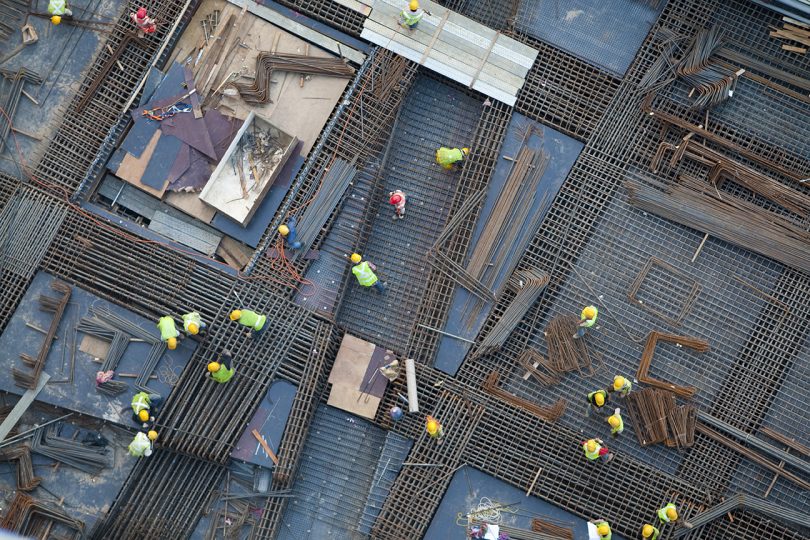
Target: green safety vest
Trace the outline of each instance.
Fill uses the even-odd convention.
[[[360,285],[366,287],[372,286],[378,281],[378,277],[376,275],[371,269],[367,261],[364,261],[352,267],[352,272],[356,277]]]
[[[142,391],[136,394],[132,398],[131,403],[131,407],[133,411],[136,415],[142,410],[149,410],[151,405],[148,393]]]
[[[593,453],[588,452],[587,447],[587,440],[582,447],[585,453],[586,457],[590,460],[594,460],[599,459],[600,455],[599,452],[602,447],[598,442],[596,445],[596,447]]]
[[[413,26],[420,22],[424,15],[424,11],[422,9],[418,9],[414,12],[411,12],[410,9],[405,9],[400,13],[400,18],[403,24],[409,27]]]
[[[160,331],[162,340],[166,341],[171,338],[175,338],[179,336],[179,333],[176,328],[175,323],[172,317],[168,316],[164,316],[159,319],[157,326]]]
[[[212,373],[211,375],[214,380],[219,383],[226,383],[232,378],[235,373],[235,368],[227,369],[224,365],[220,365],[220,369],[217,371]]]
[[[604,536],[600,535],[600,539],[605,540],[611,540],[612,538],[612,531],[609,530],[608,534]],[[600,521],[595,523],[596,527],[599,527],[599,525],[604,524],[608,526],[609,529],[609,524],[604,521]]]
[[[183,324],[185,332],[189,332],[189,325],[192,323],[196,324],[199,330],[203,329],[203,325],[200,314],[197,312],[192,312],[187,314],[182,315]]]
[[[446,147],[442,147],[437,150],[436,155],[437,162],[444,167],[452,166],[455,163],[464,159],[464,155],[461,149],[455,148],[451,149]]]
[[[676,505],[673,503],[668,503],[666,506],[658,510],[657,513],[659,518],[662,523],[668,523],[672,520],[666,515],[666,510],[670,508],[677,509]]]
[[[128,447],[129,454],[135,457],[151,456],[151,442],[146,434],[138,432]]]
[[[598,309],[594,306],[590,306],[588,307],[593,307],[596,313],[595,314],[593,318],[594,319],[587,320],[584,313],[584,308],[582,313],[581,314],[581,320],[585,320],[585,322],[581,325],[584,327],[589,328],[593,326],[596,322],[598,315]]]
[[[658,529],[653,526],[653,532],[651,536],[650,535],[649,540],[657,540],[660,534],[660,533],[659,529]]]
[[[61,16],[65,14],[66,8],[66,0],[50,0],[47,9],[49,14],[54,15]]]
[[[251,328],[256,331],[261,330],[264,325],[266,321],[266,316],[262,315],[250,310],[241,310],[241,315],[237,322],[243,325]]]
[[[605,400],[605,404],[608,403],[608,395],[606,391],[601,389],[596,391],[589,393],[587,397],[588,401],[596,407],[600,407],[595,402],[595,395],[600,393],[604,395]]]

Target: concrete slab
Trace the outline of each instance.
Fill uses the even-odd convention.
[[[284,380],[280,380],[273,383],[248,424],[231,454],[230,458],[269,468],[274,466],[273,462],[253,435],[252,430],[256,429],[264,438],[274,453],[278,454],[281,441],[297,390],[296,386]]]
[[[54,381],[69,378],[72,346],[76,347],[73,384],[51,382],[40,392],[37,401],[62,407],[95,417],[126,425],[132,424],[127,412],[132,394],[127,392],[113,398],[97,392],[95,388],[95,376],[101,365],[93,361],[93,357],[79,350],[78,345],[84,334],[78,333],[75,345],[73,329],[82,317],[88,314],[89,307],[105,308],[151,332],[158,335],[155,323],[108,302],[77,287],[73,287],[72,296],[57,330],[57,339],[52,346],[46,359],[44,372],[49,373]],[[51,314],[39,311],[37,297],[41,294],[53,294],[49,286],[54,277],[44,272],[38,272],[0,338],[0,346],[9,364],[19,366],[23,364],[19,357],[20,353],[36,354],[42,341],[42,334],[26,326],[28,322],[45,330],[51,322]],[[171,385],[195,350],[197,342],[182,339],[176,350],[166,352],[157,365],[155,372],[158,378],[150,381],[149,386],[154,392],[165,396],[171,391]],[[120,362],[118,373],[138,373],[143,360],[149,349],[148,343],[130,343]],[[0,389],[18,395],[23,394],[22,389],[16,387],[12,377],[0,378]],[[132,384],[134,379],[116,379]]]
[[[538,186],[535,213],[545,214],[553,202],[554,198],[583,147],[582,143],[533,121],[520,114],[514,113],[501,149],[500,155],[514,157],[520,148],[522,138],[528,126],[532,125],[542,132],[542,136],[532,135],[528,143],[531,148],[542,148],[550,157],[544,174]],[[492,306],[488,303],[471,326],[464,322],[468,304],[476,299],[463,287],[457,286],[453,298],[447,322],[444,331],[473,341],[486,321]],[[511,169],[512,162],[504,159],[500,159],[490,181],[484,205],[477,222],[469,252],[471,253],[484,228],[487,219]],[[471,346],[470,343],[442,335],[440,340],[435,367],[454,376]],[[495,280],[495,288],[510,276],[502,275]],[[523,254],[512,252],[512,257],[519,257]]]

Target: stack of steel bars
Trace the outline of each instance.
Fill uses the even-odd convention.
[[[31,451],[61,462],[92,475],[98,474],[105,468],[111,465],[111,453],[106,446],[97,446],[69,437],[64,437],[60,435],[65,424],[54,424],[35,432],[31,444]]]
[[[577,332],[579,319],[575,316],[563,315],[552,318],[545,329],[545,338],[547,342],[549,365],[555,372],[562,373],[578,370],[582,376],[591,376],[595,371],[588,348],[583,339],[574,339],[573,335]]]
[[[0,461],[16,461],[16,481],[17,489],[21,491],[31,491],[40,484],[41,478],[34,475],[32,462],[30,453],[31,451],[27,445],[22,444],[15,446],[0,450]]]
[[[703,29],[695,35],[685,55],[676,66],[675,70],[679,77],[685,80],[692,88],[690,98],[696,92],[692,107],[701,110],[715,106],[732,97],[738,78],[745,70],[731,71],[721,65],[711,62],[711,59],[724,44],[724,40],[719,25],[708,29]]]
[[[67,528],[73,533],[70,537],[77,538],[83,538],[84,523],[69,516],[63,512],[52,507],[23,493],[18,491],[7,512],[4,519],[0,523],[0,527],[27,537],[40,538],[50,538],[49,533],[56,523]]]
[[[675,408],[675,399],[672,393],[654,388],[646,388],[630,393],[626,399],[626,409],[631,420],[639,442],[643,446],[669,441],[669,434],[667,426],[667,417],[670,411]]]
[[[4,114],[0,118],[0,154],[4,151],[8,142],[8,137],[12,129],[12,124],[19,102],[21,98],[25,82],[29,82],[33,84],[41,84],[42,80],[38,74],[23,67],[22,67],[12,74],[4,70],[0,72],[4,76],[0,81],[0,92]],[[7,85],[5,83],[6,79],[10,79],[9,86],[7,94],[5,90]],[[14,148],[14,145],[8,145],[9,147]]]

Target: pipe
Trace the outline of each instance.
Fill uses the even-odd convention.
[[[405,360],[406,375],[408,395],[408,400],[409,412],[412,413],[419,412],[415,368],[415,361],[409,358]]]

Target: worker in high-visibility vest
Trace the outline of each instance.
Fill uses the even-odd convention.
[[[302,245],[297,239],[297,219],[295,216],[291,216],[288,220],[286,224],[279,225],[278,230],[279,234],[284,238],[285,246],[291,249],[300,249]]]
[[[177,338],[180,334],[175,325],[175,322],[171,316],[164,316],[159,319],[157,326],[161,334],[161,339],[166,343],[169,350],[174,350],[177,346]]]
[[[265,327],[265,323],[267,319],[266,315],[261,314],[247,309],[236,309],[231,312],[229,316],[230,320],[238,322],[238,323],[251,329],[250,337],[253,337],[261,333]]]
[[[153,452],[153,444],[156,440],[158,436],[157,432],[153,430],[150,430],[145,434],[139,431],[129,445],[128,450],[131,456],[136,457],[149,457]]]
[[[612,536],[612,532],[609,523],[603,519],[599,519],[597,520],[592,520],[587,523],[589,540],[611,540]]]
[[[468,156],[470,151],[469,148],[454,148],[440,147],[436,152],[436,160],[439,165],[446,170],[450,170],[461,165],[464,159]]]
[[[197,335],[201,332],[204,331],[207,325],[202,320],[201,315],[197,312],[193,312],[182,315],[184,331],[189,335]]]
[[[440,422],[435,418],[429,415],[426,418],[426,432],[428,436],[440,442],[444,435],[442,426]]]
[[[368,261],[364,261],[359,253],[353,253],[350,258],[351,262],[355,265],[352,268],[352,272],[356,277],[359,284],[364,287],[373,287],[380,293],[385,293],[385,287],[374,272],[377,267]]]
[[[677,508],[675,504],[670,502],[666,505],[658,510],[657,514],[662,525],[673,522],[677,521],[678,517]]]
[[[418,0],[410,0],[408,4],[401,12],[399,18],[399,24],[404,28],[413,31],[426,13],[420,8]]]
[[[72,11],[68,8],[66,0],[49,0],[47,10],[51,17],[51,22],[55,25],[61,24],[62,16],[72,16]]]
[[[604,442],[600,439],[590,439],[581,443],[582,448],[586,457],[590,461],[594,461],[601,458],[604,463],[606,463],[613,459],[613,455],[609,451],[607,447],[603,446]]]
[[[624,425],[623,420],[620,413],[620,408],[616,408],[613,415],[608,418],[608,422],[611,427],[611,436],[615,437],[622,433],[624,429]]]
[[[152,394],[142,391],[133,395],[131,402],[131,408],[133,413],[132,417],[134,422],[140,424],[144,427],[154,422],[156,411],[162,402],[162,398],[157,394]]]
[[[224,350],[220,356],[219,361],[213,361],[208,364],[206,376],[209,376],[218,383],[226,383],[232,378],[235,373],[235,368],[232,368],[231,362],[232,358],[230,353],[228,350]]]
[[[657,540],[660,534],[659,530],[651,524],[644,524],[642,528],[642,538],[645,540]]]
[[[587,395],[587,400],[590,405],[586,411],[586,415],[590,416],[591,409],[592,410],[599,412],[603,410],[603,408],[609,400],[608,393],[603,389],[598,389],[598,390],[591,392]]]
[[[598,311],[596,307],[592,305],[589,305],[584,308],[581,313],[581,319],[578,325],[577,331],[573,336],[574,340],[583,337],[588,330],[595,325],[598,315]]]
[[[626,397],[630,392],[632,388],[632,384],[629,379],[620,375],[615,375],[612,386],[610,390],[612,392],[618,392],[619,397]]]

